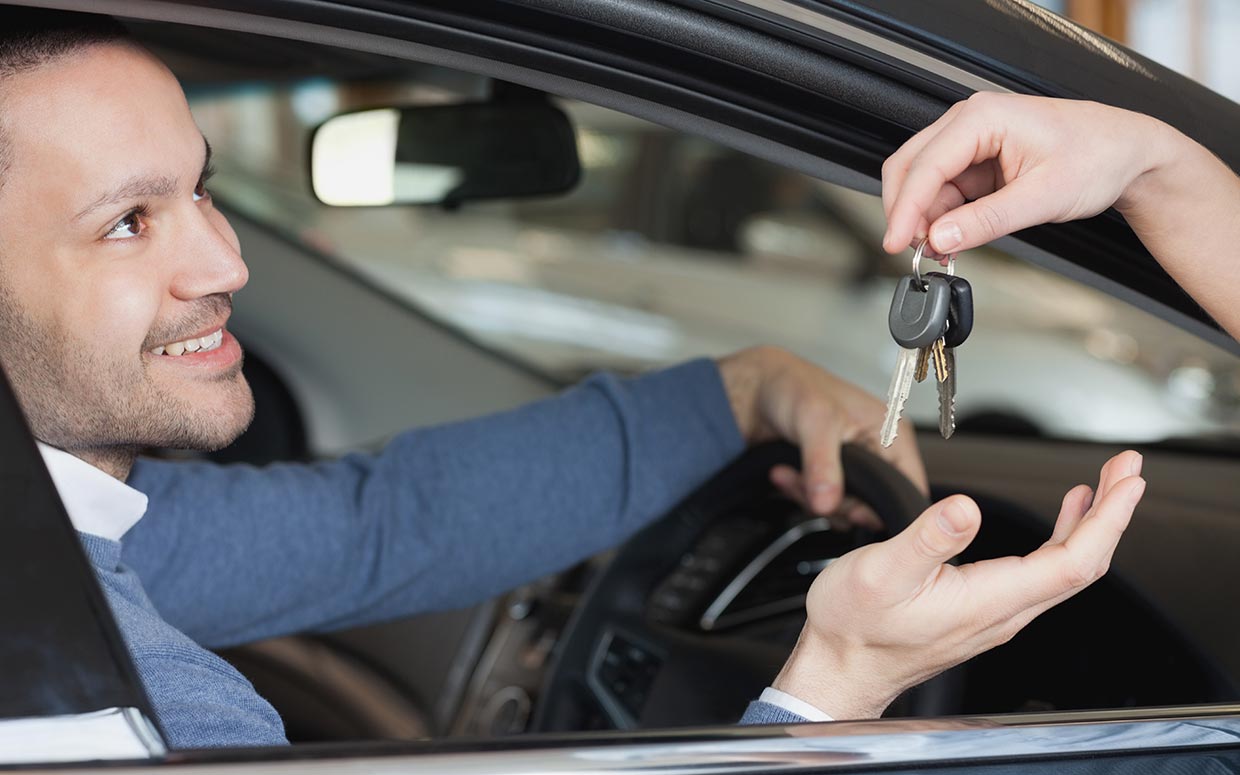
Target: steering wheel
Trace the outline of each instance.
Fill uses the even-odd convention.
[[[813,577],[828,561],[858,546],[884,539],[889,533],[862,529],[832,530],[826,519],[817,519],[778,493],[769,480],[770,467],[782,463],[800,467],[799,451],[782,442],[752,448],[669,513],[626,542],[588,587],[562,634],[538,700],[531,731],[561,731],[608,728],[622,729],[734,723],[773,678],[788,656],[804,621],[804,595]],[[929,505],[927,499],[895,468],[864,448],[846,444],[841,451],[847,493],[872,507],[892,534],[904,529]],[[959,708],[960,668],[946,672],[901,696],[886,715],[931,716],[948,714]]]

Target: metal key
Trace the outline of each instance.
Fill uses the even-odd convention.
[[[915,378],[921,351],[930,347],[943,336],[947,323],[951,297],[950,284],[942,278],[920,277],[914,264],[914,273],[903,277],[898,283],[889,313],[889,329],[893,338],[901,348],[888,393],[886,417],[880,434],[880,442],[883,447],[889,447],[897,436],[898,424]],[[921,251],[918,251],[915,261],[920,259]]]
[[[942,383],[947,379],[948,373],[945,339],[942,336],[933,343],[930,349],[935,370],[937,383]]]
[[[931,352],[930,348],[922,348],[918,350],[918,354],[914,377],[916,382],[920,383],[924,381],[928,375],[929,364],[931,357]]]
[[[971,285],[963,278],[954,275],[954,258],[949,263],[948,274],[932,272],[926,275],[942,277],[950,284],[951,292],[947,329],[938,344],[942,343],[942,358],[947,373],[945,379],[940,380],[938,387],[939,407],[939,426],[942,437],[948,440],[955,432],[955,405],[957,386],[957,376],[955,348],[963,344],[971,332],[973,325],[973,307]]]
[[[955,427],[955,405],[957,385],[957,378],[954,349],[944,347],[944,356],[946,371],[946,378],[938,383],[939,415],[939,427],[942,438],[950,439],[954,433]]]
[[[955,372],[954,351],[945,347],[945,338],[939,338],[932,347],[933,359],[936,372],[936,382],[939,404],[939,429],[945,440],[954,432],[955,423],[954,410],[956,377]]]

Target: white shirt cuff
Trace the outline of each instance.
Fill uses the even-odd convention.
[[[833,721],[833,718],[816,707],[789,694],[772,687],[766,687],[759,698],[759,701],[771,704],[814,722],[826,722]]]

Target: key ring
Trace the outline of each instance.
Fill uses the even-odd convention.
[[[919,286],[925,291],[926,287],[919,270],[919,266],[924,257],[924,253],[929,243],[928,237],[922,240],[918,245],[915,251],[912,262],[912,271]],[[954,276],[955,272],[956,254],[948,254],[947,276]]]

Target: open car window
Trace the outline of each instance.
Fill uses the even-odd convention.
[[[702,355],[719,356],[759,342],[784,346],[882,396],[898,352],[887,331],[886,314],[897,278],[909,271],[908,255],[889,257],[878,248],[885,225],[880,200],[687,134],[579,101],[559,101],[573,123],[583,172],[579,184],[567,195],[468,203],[457,207],[327,207],[314,201],[304,163],[313,127],[339,111],[376,104],[427,105],[478,99],[492,86],[483,78],[427,66],[406,80],[337,83],[323,78],[277,86],[251,84],[190,92],[195,115],[220,153],[215,189],[222,203],[292,238],[448,326],[565,384],[598,369],[632,373]],[[1240,360],[1113,296],[1026,264],[992,247],[962,255],[957,268],[974,286],[977,324],[960,360],[958,428],[963,432],[1000,433],[1095,441],[1140,442],[1224,436],[1240,428]],[[938,405],[930,391],[915,392],[907,411],[920,424],[935,425]]]
[[[407,77],[191,88],[191,107],[217,151],[216,195],[220,203],[473,341],[566,385],[598,369],[630,374],[702,355],[717,356],[760,342],[784,346],[882,396],[898,353],[886,327],[892,291],[912,255],[888,256],[878,248],[885,223],[879,198],[751,156],[717,142],[578,100],[552,98],[573,124],[582,171],[580,182],[564,195],[464,203],[458,206],[327,207],[314,199],[305,162],[313,129],[337,113],[383,105],[442,105],[484,99],[496,85],[489,79],[444,68],[421,66]],[[1026,453],[1079,461],[1097,452],[1086,444],[1176,441],[1225,448],[1240,423],[1240,362],[1236,357],[1131,304],[990,247],[962,255],[956,269],[974,285],[975,330],[959,354],[958,433],[962,436],[1073,442]],[[966,681],[967,712],[1061,711],[1219,701],[1232,696],[1229,684],[1180,627],[1230,603],[1228,593],[1198,594],[1166,580],[1175,572],[1150,557],[1176,535],[1174,506],[1138,529],[1118,570],[1094,592],[1033,628],[1011,647],[974,660]],[[716,576],[669,573],[649,598],[647,610],[693,637],[757,637],[791,648],[811,571],[839,550],[831,537],[790,511],[785,532],[766,535],[766,512],[734,519],[725,527],[760,537],[705,534],[684,562],[724,567]],[[624,630],[606,631],[587,682],[598,703],[584,702],[566,728],[623,728],[676,725],[672,715],[644,712],[654,688],[639,675],[656,669],[665,655]],[[1044,540],[1039,520],[1058,505],[1031,501],[1033,468],[1016,467],[1027,474],[993,479],[977,494],[994,526],[964,561],[1025,552]],[[537,680],[526,685],[468,695],[450,734],[487,735],[527,731],[540,712]],[[579,596],[606,563],[600,560],[581,576],[550,580],[503,599],[513,611]],[[536,616],[502,624],[503,640],[531,639],[528,648],[545,660],[563,620],[546,629]],[[908,414],[934,429],[939,413],[934,390],[914,391]],[[498,667],[474,679],[487,688],[528,653],[500,645]],[[703,723],[727,723],[743,709],[730,697],[711,714],[684,717]],[[1069,633],[1087,633],[1088,646],[1073,659],[1056,646]],[[984,440],[973,463],[1014,454],[1015,448]],[[716,557],[708,544],[754,543],[735,558]],[[1134,683],[1128,677],[1150,658],[1162,665]],[[1231,531],[1225,516],[1210,514],[1211,530]],[[952,470],[953,481],[972,482],[973,471]],[[1049,465],[1039,484],[1060,480]]]

